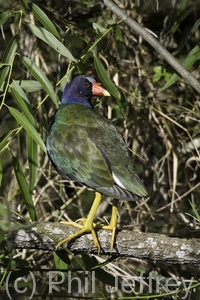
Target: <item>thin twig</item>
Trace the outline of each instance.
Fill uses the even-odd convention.
[[[171,55],[169,51],[168,51],[154,38],[152,34],[130,17],[120,8],[114,3],[110,0],[101,0],[109,9],[121,19],[133,30],[139,35],[147,41],[164,59],[185,79],[186,83],[187,82],[197,91],[200,93],[200,84],[181,64]]]

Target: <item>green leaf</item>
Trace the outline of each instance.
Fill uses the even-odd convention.
[[[30,217],[32,221],[36,221],[36,214],[34,205],[32,199],[26,179],[22,168],[17,158],[13,156],[13,165],[16,178],[21,192],[27,209],[29,213]]]
[[[196,60],[200,59],[200,45],[199,47],[198,45],[194,47],[189,53],[185,59],[182,64],[187,70],[191,68],[190,67],[194,64]]]
[[[94,58],[95,68],[99,78],[101,81],[103,85],[113,96],[119,100],[120,100],[121,96],[119,92],[114,84],[108,76],[106,71],[104,67],[99,58],[95,55]]]
[[[200,221],[200,216],[196,208],[195,209],[195,205],[190,201],[189,202],[196,217],[198,221],[199,223]]]
[[[31,124],[25,116],[16,109],[12,107],[8,107],[8,108],[10,112],[16,120],[26,131],[35,141],[42,149],[46,154],[46,148],[44,143],[40,136],[36,130]]]
[[[20,8],[23,12],[25,15],[27,10],[28,4],[28,0],[20,0]]]
[[[9,231],[10,227],[10,216],[9,205],[7,201],[6,203],[6,207],[4,207],[0,202],[0,216],[2,216],[2,219],[0,223],[0,244],[3,240],[6,232],[7,233]],[[7,245],[8,243],[8,237],[7,239]]]
[[[195,32],[198,28],[200,24],[200,19],[198,19],[194,24],[192,27],[193,28],[188,28],[188,29],[184,35],[183,35],[182,39],[179,43],[177,48],[176,49],[172,54],[174,57],[178,55],[182,49],[187,43],[191,38],[191,37]]]
[[[29,173],[29,188],[30,192],[32,192],[35,186],[36,178],[37,178],[38,164],[38,146],[37,144],[29,134],[27,134],[26,137],[26,143],[28,155]]]
[[[6,11],[1,14],[0,15],[0,26],[2,26],[12,15],[12,11],[6,10],[8,11]]]
[[[123,37],[121,29],[120,29],[117,25],[115,35],[116,35],[116,39],[117,39],[121,41],[123,40]]]
[[[10,87],[15,89],[21,97],[29,103],[29,101],[23,89],[19,83],[20,81],[13,80],[13,81],[10,86]]]
[[[10,136],[13,134],[14,130],[11,130],[5,134],[4,135],[0,137],[0,154],[2,150],[5,146],[5,145],[7,142]]]
[[[3,175],[3,170],[2,161],[0,158],[0,187],[1,187]]]
[[[14,58],[16,50],[17,50],[18,44],[18,36],[14,36],[9,42],[5,50],[3,55],[1,63],[8,64],[8,66],[5,66],[1,68],[0,73],[0,90],[3,90],[3,86],[8,73],[10,68],[10,66]]]
[[[70,34],[62,31],[61,34],[62,37],[66,43],[71,45],[72,48],[77,48],[82,49],[84,46],[84,42],[79,36],[73,35]]]
[[[9,223],[10,220],[9,215],[9,210],[7,209],[0,203],[0,217],[1,215],[3,219]]]
[[[20,277],[18,281],[17,279],[17,288],[18,288],[30,287],[31,289],[32,283],[29,281],[24,281],[24,279],[20,279]],[[11,285],[12,287],[12,284]],[[14,288],[14,285],[13,286]]]
[[[49,18],[43,11],[42,9],[35,4],[33,4],[32,7],[32,11],[34,15],[37,19],[39,21],[43,24],[44,27],[54,35],[59,38],[59,35],[56,29],[56,28],[52,22]]]
[[[9,232],[15,232],[20,230],[20,229],[24,230],[28,230],[34,227],[37,223],[38,222],[33,222],[30,224],[23,224],[23,225],[19,223],[20,224],[15,224],[9,227]]]
[[[109,273],[105,271],[100,267],[99,268],[95,268],[94,273],[95,271],[95,277],[102,282],[108,285],[112,286],[116,286],[116,280],[114,276]],[[98,262],[96,258],[94,257],[92,257],[86,254],[82,254],[82,258],[86,267],[87,270],[93,269],[94,267],[98,266]],[[120,282],[117,280],[118,287],[120,288]]]
[[[10,224],[4,221],[0,221],[0,244],[4,238],[5,234],[9,231],[10,226],[8,225]],[[0,208],[0,216],[1,214],[1,206]],[[2,236],[2,232],[4,232],[3,234]]]
[[[162,70],[163,70],[162,66],[155,66],[153,69],[154,73],[155,73],[153,77],[153,82],[155,82],[159,81],[163,74]]]
[[[57,99],[54,91],[52,86],[50,82],[46,76],[38,66],[28,58],[27,57],[23,57],[22,60],[23,63],[33,76],[39,81],[43,88],[47,93],[55,104],[57,107]]]
[[[112,26],[116,24],[116,21],[112,19],[111,19],[107,21],[107,25],[108,23],[111,27]]]
[[[1,203],[0,204],[0,214],[3,218],[4,219],[0,221],[0,245],[1,243],[4,239],[5,236],[8,232],[10,227],[10,223],[9,220],[6,219],[9,218],[9,211],[5,209]],[[1,264],[2,260],[0,258],[0,262]],[[0,257],[1,258],[1,254],[2,255],[1,253]]]
[[[15,81],[24,91],[29,93],[34,92],[36,92],[42,90],[43,87],[42,86],[38,81],[34,80],[21,80],[19,81],[15,80]],[[10,86],[12,87],[13,86],[13,82]]]
[[[24,258],[23,261],[24,262],[19,264],[18,265],[19,259],[20,258],[14,258],[10,263],[10,268],[11,270],[15,270],[15,272],[12,272],[11,277],[10,275],[10,280],[9,287],[14,287],[15,285],[15,279],[25,276],[29,274],[30,274],[28,266],[30,266],[30,263],[26,262],[25,262]],[[19,287],[18,284],[19,279],[18,281],[17,279],[17,287]],[[33,284],[32,283],[30,280],[29,283]],[[9,263],[5,264],[8,265],[9,265]],[[23,268],[22,265],[22,263],[23,264]],[[26,282],[26,281],[27,280],[23,281]],[[22,262],[22,259],[20,259],[21,260]]]
[[[185,59],[182,64],[183,67],[188,70],[196,61],[196,60],[200,59],[200,46],[197,45],[191,50]],[[180,77],[178,74],[174,73],[163,87],[158,91],[159,93],[165,90],[175,83]]]
[[[58,253],[53,252],[54,262],[57,269],[62,269],[66,271],[68,270],[68,264],[64,261],[62,257],[65,256],[66,256],[69,261],[69,259],[68,257],[65,252],[63,256],[61,252],[61,254],[60,256],[58,251]],[[65,259],[66,261],[66,258]]]
[[[10,89],[13,96],[17,104],[24,114],[30,123],[35,127],[35,120],[32,114],[29,110],[27,106],[27,105],[18,92],[17,87],[16,85],[15,87],[11,87]]]
[[[66,47],[51,33],[45,29],[41,27],[37,27],[37,26],[33,24],[29,24],[28,26],[32,33],[45,42],[57,52],[67,58],[75,62],[76,62],[76,60]]]
[[[101,33],[105,32],[106,30],[106,28],[102,27],[100,24],[93,22],[93,24],[92,24],[94,29],[100,32]]]
[[[0,62],[0,68],[4,67],[5,66],[9,66],[9,64],[3,63]]]

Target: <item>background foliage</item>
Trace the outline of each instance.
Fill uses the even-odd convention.
[[[178,81],[170,79],[174,69],[166,63],[148,43],[144,41],[99,2],[87,0],[83,1],[16,1],[8,0],[0,2],[1,45],[0,82],[1,97],[0,108],[0,214],[4,220],[0,225],[0,242],[5,234],[18,229],[10,227],[10,211],[31,225],[31,221],[47,221],[74,220],[86,216],[93,199],[93,192],[71,183],[64,183],[50,164],[45,148],[45,138],[52,118],[57,108],[65,84],[74,76],[81,73],[97,78],[113,95],[108,99],[94,100],[95,109],[109,118],[121,132],[133,154],[135,166],[149,193],[149,198],[137,203],[120,202],[119,227],[168,234],[181,237],[199,237],[199,222],[198,218],[200,197],[200,157],[199,153],[200,145],[199,122],[200,117],[199,96],[196,91],[180,78]],[[200,6],[198,1],[187,0],[175,1],[123,1],[117,4],[131,17],[153,33],[162,44],[181,62],[187,59],[187,66],[195,78],[200,79],[199,66],[200,49],[198,45],[200,36],[199,25]],[[60,258],[55,254],[27,250],[15,251],[9,242],[6,248],[1,248],[0,263],[2,267],[0,281],[3,293],[5,293],[5,279],[9,270],[15,270],[16,278],[33,270],[41,288],[37,291],[38,299],[48,299],[48,285],[43,274],[49,270],[68,269],[64,257]],[[115,274],[137,276],[142,270],[147,273],[153,271],[155,276],[192,278],[198,279],[200,270],[181,267],[170,267],[165,264],[120,259],[100,269],[100,274],[96,282],[95,296],[104,299],[111,295],[103,288],[105,283],[112,285]],[[87,270],[88,263],[94,266],[105,258],[82,256],[70,256],[72,270],[80,270],[84,265]],[[99,222],[109,221],[111,199],[105,198],[98,211],[97,218]],[[92,295],[84,293],[84,288],[77,296],[77,288],[74,282],[74,289],[71,294],[63,287],[56,290],[56,296],[84,298]],[[133,296],[138,292],[137,287],[128,295],[119,290],[115,293],[115,297]],[[190,289],[190,297],[198,297],[199,289]],[[170,80],[174,83],[170,88],[162,89]],[[84,281],[84,273],[73,273],[79,276]],[[170,298],[179,299],[177,295],[171,295]],[[13,276],[10,286],[15,282]],[[149,291],[146,285],[145,295]]]

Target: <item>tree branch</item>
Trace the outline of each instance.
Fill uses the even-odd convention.
[[[194,89],[200,93],[200,83],[174,58],[170,53],[170,52],[165,49],[152,35],[134,20],[130,17],[121,9],[114,3],[110,0],[101,0],[104,4],[106,6],[115,14],[121,19],[133,30],[139,35],[145,39],[166,61],[189,83]]]
[[[143,233],[123,230],[119,230],[116,235],[116,240],[112,254],[117,257],[131,257],[166,262],[172,264],[184,264],[196,266],[200,266],[200,256],[199,245],[200,239],[192,238],[194,239],[188,239],[172,238],[162,234],[147,233]],[[46,223],[42,222],[27,230],[21,229],[15,232],[11,232],[9,235],[9,239],[13,240],[13,248],[30,249],[38,249],[54,251],[57,243],[59,241],[74,233],[77,229],[71,226],[58,223]],[[72,253],[97,253],[97,249],[93,244],[92,234],[85,234],[65,245]],[[99,242],[101,246],[101,254],[110,254],[110,248],[111,232],[109,231],[100,229],[97,234]],[[11,224],[17,226],[22,224],[18,220]],[[63,251],[63,249],[59,247],[58,251]],[[7,237],[5,237],[4,244],[6,243]]]

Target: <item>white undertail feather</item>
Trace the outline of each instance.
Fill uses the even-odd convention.
[[[126,190],[126,189],[117,177],[113,172],[112,174],[113,178],[116,184],[122,188]]]

